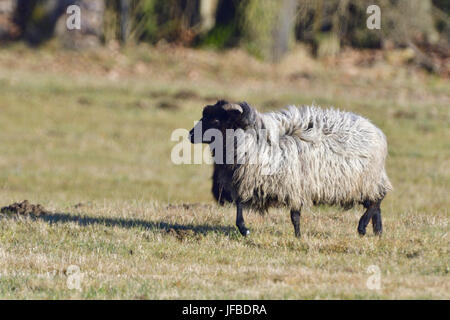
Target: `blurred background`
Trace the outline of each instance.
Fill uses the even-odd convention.
[[[413,195],[417,206],[424,208],[433,205],[415,194],[425,184],[436,208],[445,207],[444,185],[448,185],[448,131],[450,39],[449,1],[443,0],[315,0],[242,0],[58,0],[0,0],[0,105],[3,115],[0,120],[0,173],[3,202],[27,199],[43,202],[72,203],[103,199],[140,199],[165,202],[182,201],[198,202],[213,201],[209,190],[211,169],[208,165],[173,165],[170,154],[177,141],[171,141],[171,133],[178,128],[190,129],[200,117],[202,108],[222,98],[234,101],[246,100],[262,112],[277,109],[289,104],[319,104],[357,112],[369,118],[385,131],[390,145],[389,175],[407,204]],[[367,28],[368,5],[379,5],[381,17],[381,29]],[[66,23],[73,13],[67,13],[68,5],[80,6],[80,30],[69,30]]]
[[[336,55],[346,46],[357,48],[396,48],[409,47],[412,51],[407,58],[415,60],[425,68],[438,73],[449,73],[443,60],[448,59],[450,32],[450,22],[448,18],[450,2],[446,0],[424,0],[420,1],[396,0],[362,1],[344,0],[283,0],[279,1],[263,0],[113,0],[0,0],[0,40],[7,41],[23,40],[32,45],[38,45],[56,37],[63,47],[80,49],[107,44],[114,40],[123,43],[146,43],[150,44],[167,43],[189,47],[222,49],[240,47],[259,58],[277,62],[298,42],[309,44],[313,54],[319,57]],[[81,32],[68,32],[66,26],[66,8],[73,4],[79,5],[82,11]],[[369,15],[366,11],[370,4],[378,4],[382,14],[382,28],[378,31],[367,28],[365,23]]]

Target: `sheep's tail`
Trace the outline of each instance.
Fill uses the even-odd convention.
[[[380,187],[383,189],[383,193],[386,194],[388,192],[393,190],[393,187],[385,171],[384,169],[381,178],[381,183]]]

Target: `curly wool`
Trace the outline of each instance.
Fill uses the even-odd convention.
[[[227,168],[231,178],[231,192],[247,207],[263,212],[272,206],[286,206],[292,209],[299,209],[316,204],[340,205],[346,207],[369,200],[375,201],[381,199],[392,187],[385,170],[385,161],[387,153],[387,145],[385,135],[368,120],[358,115],[333,109],[324,109],[314,106],[288,106],[286,110],[277,112],[261,113],[245,104],[249,127],[245,132],[245,140],[240,140],[235,149],[241,163]],[[258,161],[254,161],[254,156],[258,156]]]

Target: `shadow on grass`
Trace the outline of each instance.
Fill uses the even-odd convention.
[[[226,236],[235,233],[235,228],[228,226],[218,226],[207,224],[196,225],[188,224],[186,225],[169,223],[161,221],[148,221],[140,219],[113,218],[103,217],[96,217],[76,215],[68,213],[48,213],[44,215],[30,216],[34,219],[42,220],[50,224],[57,223],[66,223],[75,222],[82,226],[92,225],[94,224],[103,225],[109,227],[120,227],[129,229],[136,228],[143,228],[149,230],[159,230],[168,232],[173,231],[191,231],[197,234],[205,234],[211,232],[224,233]]]

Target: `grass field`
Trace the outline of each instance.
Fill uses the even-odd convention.
[[[395,52],[373,55],[352,52],[344,53],[339,60],[315,61],[300,47],[277,66],[263,63],[239,51],[220,53],[174,48],[129,48],[122,51],[104,49],[82,53],[58,51],[51,46],[35,51],[19,45],[0,50],[0,207],[24,200],[41,204],[51,212],[37,217],[2,214],[0,220],[0,298],[48,298],[215,299],[311,299],[420,298],[450,299],[449,255],[450,117],[450,82],[398,62]],[[273,210],[265,217],[246,212],[246,222],[252,233],[249,238],[242,238],[234,226],[234,208],[215,206],[210,191],[211,165],[174,165],[169,157],[176,142],[170,140],[171,132],[178,128],[190,129],[200,117],[202,107],[218,98],[247,101],[262,111],[280,108],[287,104],[315,103],[356,112],[368,117],[385,132],[389,145],[387,170],[395,189],[382,204],[384,235],[380,238],[373,236],[370,226],[367,237],[360,238],[355,230],[363,208],[341,212],[338,208],[318,207],[302,214],[302,239],[295,239],[287,210]],[[367,268],[372,265],[379,266],[381,285],[379,290],[370,289],[366,284],[372,275]]]

